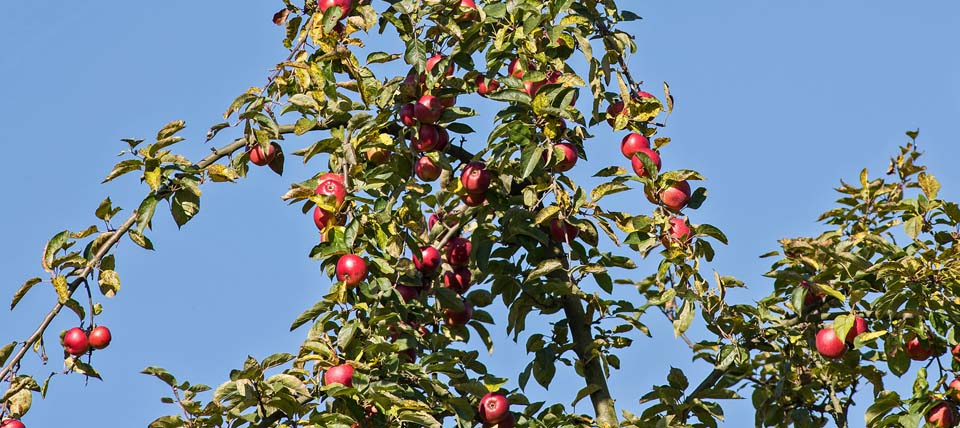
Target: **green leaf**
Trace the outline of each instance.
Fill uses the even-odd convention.
[[[152,243],[146,236],[139,232],[134,230],[129,230],[128,235],[132,241],[142,248],[149,250],[153,250],[154,248]]]
[[[876,426],[875,424],[893,409],[901,405],[901,399],[895,391],[884,390],[879,395],[866,410],[864,415],[866,423],[866,426]]]
[[[409,422],[429,428],[441,428],[442,424],[429,414],[425,412],[402,411],[398,416],[398,420],[404,422]]]
[[[923,223],[923,218],[920,216],[913,216],[908,220],[904,222],[904,229],[906,233],[911,239],[916,240],[919,235],[922,231]]]
[[[728,240],[725,234],[717,228],[709,224],[696,225],[695,230],[697,234],[699,234],[711,237],[726,245],[728,244]]]
[[[101,293],[106,297],[110,298],[114,297],[120,288],[120,279],[118,273],[113,270],[101,270],[98,280]]]
[[[596,202],[604,196],[630,190],[630,187],[622,183],[614,181],[615,182],[610,182],[604,183],[598,186],[591,191],[591,201]]]
[[[116,213],[120,211],[120,208],[113,209],[111,200],[108,196],[106,199],[101,202],[95,212],[96,217],[100,219],[105,221],[109,221]]]
[[[534,223],[538,225],[543,224],[547,220],[554,217],[560,210],[559,205],[550,205],[545,207],[538,212],[535,218]]]
[[[575,399],[571,404],[571,406],[575,406],[579,401],[593,393],[602,389],[599,385],[595,384],[590,384],[585,387],[580,389],[576,395]]]
[[[14,295],[10,308],[12,311],[19,302],[27,293],[33,286],[43,281],[38,277],[34,277],[26,281],[18,290]]]
[[[70,297],[69,287],[66,279],[63,275],[58,275],[53,278],[52,283],[58,296],[60,303],[65,303]]]
[[[157,141],[163,140],[175,134],[181,130],[185,128],[185,122],[181,120],[176,120],[168,123],[158,132],[157,137]]]
[[[673,367],[671,367],[670,371],[667,378],[669,383],[671,387],[681,390],[685,390],[689,386],[688,379],[680,369]]]
[[[142,234],[145,229],[151,226],[152,219],[154,215],[158,201],[155,194],[151,193],[144,198],[137,210],[137,231]]]
[[[52,266],[57,252],[63,249],[70,235],[70,231],[66,230],[53,236],[47,243],[43,253],[42,266],[44,270],[52,273],[53,269]]]
[[[177,383],[175,377],[166,370],[162,368],[153,366],[148,366],[139,373],[153,376],[157,378],[172,387],[176,387]]]
[[[931,200],[936,199],[941,186],[938,180],[932,175],[924,172],[918,175],[918,181],[921,188],[927,198]]]
[[[143,162],[138,159],[131,159],[122,161],[116,164],[113,169],[101,183],[106,183],[120,176],[130,172],[140,170],[143,166]]]
[[[530,281],[533,279],[542,277],[552,272],[562,268],[562,264],[559,260],[553,259],[549,259],[543,261],[538,264],[536,268],[531,271],[527,276],[526,281]]]
[[[678,337],[686,331],[691,325],[695,315],[695,304],[693,300],[685,300],[678,318],[673,321],[675,337]]]
[[[887,334],[889,332],[886,330],[881,330],[879,331],[869,332],[861,334],[856,337],[854,341],[854,348],[858,349],[865,345],[873,342],[877,339]]]
[[[100,374],[90,365],[82,361],[77,357],[71,357],[68,361],[68,368],[74,372],[98,379],[102,380]]]
[[[299,316],[294,321],[290,328],[291,332],[307,322],[314,320],[327,309],[328,304],[322,300],[316,303],[309,309],[305,311]]]
[[[184,190],[178,190],[174,195],[171,202],[171,211],[176,224],[181,227],[193,218],[198,212],[200,208],[200,202],[199,197],[192,192]]]
[[[0,366],[3,366],[7,360],[13,352],[18,342],[14,341],[0,348]]]

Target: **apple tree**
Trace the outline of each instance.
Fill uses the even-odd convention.
[[[272,20],[282,29],[288,54],[263,85],[239,95],[207,134],[208,142],[229,127],[244,134],[196,161],[177,153],[183,121],[168,122],[152,139],[124,139],[124,158],[107,173],[105,183],[132,174],[147,186],[142,203],[125,219],[107,197],[94,210],[99,225],[56,233],[43,247],[42,276],[30,279],[13,294],[12,309],[36,284],[51,283],[59,298],[31,336],[0,347],[2,428],[22,428],[35,395],[45,395],[50,381],[22,372],[20,362],[29,353],[63,356],[68,371],[97,379],[96,356],[112,342],[108,327],[96,324],[102,303],[120,290],[115,248],[126,239],[149,251],[153,217],[166,206],[180,227],[200,213],[202,186],[238,182],[261,166],[282,174],[284,163],[295,158],[314,168],[314,176],[298,178],[282,196],[318,228],[318,242],[309,254],[332,280],[328,293],[291,318],[291,329],[303,331],[303,345],[259,359],[251,357],[214,388],[180,379],[158,366],[143,371],[169,385],[176,415],[157,417],[151,427],[451,427],[715,427],[723,420],[725,400],[748,398],[756,409],[756,426],[846,426],[862,416],[867,426],[953,426],[958,420],[960,382],[951,378],[960,366],[952,351],[960,340],[957,272],[958,204],[939,199],[939,182],[920,165],[915,132],[891,161],[884,178],[863,171],[857,184],[840,183],[838,206],[820,216],[828,230],[817,236],[781,240],[769,273],[774,290],[759,302],[728,302],[726,291],[746,284],[735,278],[700,272],[726,237],[716,226],[697,223],[693,211],[707,200],[694,170],[661,170],[660,155],[668,156],[670,138],[662,135],[674,101],[665,83],[660,96],[644,90],[626,64],[637,45],[617,24],[640,18],[612,1],[456,0],[322,0],[301,5],[285,0]],[[675,368],[643,397],[612,397],[606,380],[624,364],[617,352],[654,333],[675,335],[688,343],[692,358],[714,369],[695,383]],[[622,134],[623,162],[594,172],[601,184],[585,189],[565,174],[594,151],[616,149],[592,140],[595,127],[611,127]],[[478,356],[492,347],[490,328],[501,328],[526,350],[528,363],[520,373],[492,373]],[[582,377],[582,389],[552,402],[532,402],[523,394],[531,380],[546,388],[559,375]],[[477,114],[470,104],[483,97],[498,106],[488,135],[478,135],[464,120]],[[640,212],[614,212],[601,203],[622,196],[650,201]],[[65,308],[79,319],[78,326],[58,335],[47,327]],[[888,389],[890,376],[915,378],[912,392]],[[652,332],[647,326],[647,317],[667,317],[674,331]],[[711,336],[696,342],[686,335],[693,323],[702,323]],[[590,401],[588,414],[573,413],[562,402]],[[657,260],[656,272],[637,272],[637,258]],[[530,317],[549,321],[549,330],[527,329]],[[855,398],[870,404],[864,415],[850,414]],[[395,35],[400,44],[377,50],[384,35]],[[487,309],[505,307],[507,319],[494,321]],[[292,136],[309,136],[314,143],[294,147]],[[614,289],[637,290],[626,299]]]

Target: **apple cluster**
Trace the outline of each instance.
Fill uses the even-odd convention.
[[[65,332],[62,337],[62,344],[66,353],[75,356],[79,356],[85,354],[91,349],[99,350],[105,348],[110,344],[112,337],[109,329],[104,326],[96,326],[88,332],[78,327],[71,328]]]

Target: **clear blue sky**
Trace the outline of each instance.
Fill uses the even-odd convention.
[[[864,166],[879,175],[907,129],[920,128],[925,159],[943,185],[943,196],[958,199],[960,147],[960,61],[955,50],[960,34],[960,7],[951,2],[821,1],[786,6],[768,1],[718,2],[622,1],[645,19],[624,27],[636,35],[641,51],[630,59],[631,70],[657,95],[662,81],[668,80],[678,103],[665,134],[675,141],[662,152],[664,168],[695,168],[707,175],[710,195],[703,209],[690,212],[692,222],[717,224],[729,235],[731,247],[718,249],[717,270],[746,280],[752,290],[733,296],[744,301],[767,294],[771,284],[758,276],[770,266],[756,256],[775,248],[777,238],[818,233],[817,215],[831,206],[839,179],[853,180]],[[194,1],[132,2],[80,0],[69,2],[5,2],[0,9],[0,72],[8,99],[0,105],[0,143],[7,161],[0,176],[7,189],[0,217],[0,294],[5,302],[25,279],[42,273],[38,263],[44,241],[63,228],[78,230],[95,223],[92,210],[107,195],[129,212],[140,200],[144,188],[131,178],[100,186],[125,137],[148,137],[171,118],[187,120],[189,141],[179,149],[198,159],[208,151],[202,137],[236,95],[263,82],[271,67],[284,57],[280,29],[269,22],[280,1]],[[117,256],[123,287],[99,321],[110,326],[116,339],[107,351],[97,353],[94,362],[106,380],[85,385],[81,376],[56,376],[46,400],[37,400],[25,423],[34,428],[63,425],[114,427],[141,426],[176,409],[158,402],[168,392],[161,383],[138,372],[147,365],[165,366],[180,378],[216,386],[249,354],[262,358],[272,352],[294,351],[305,333],[286,331],[293,318],[326,292],[329,282],[306,255],[317,239],[311,219],[278,200],[289,184],[312,173],[290,162],[285,178],[259,170],[241,184],[206,186],[201,214],[180,233],[167,214],[158,215],[151,238],[159,251],[148,253],[124,242]],[[689,353],[654,312],[646,319],[657,335],[652,339],[638,337],[634,349],[621,354],[624,368],[611,379],[619,406],[637,411],[637,398],[652,385],[664,382],[669,365],[684,367],[694,383],[708,368],[689,365]],[[25,339],[55,299],[51,288],[34,290],[14,312],[0,311],[0,340]],[[624,163],[616,147],[621,137],[600,126],[589,146],[592,161],[579,165],[573,176],[586,176],[608,163]],[[61,369],[56,333],[77,323],[73,315],[64,312],[45,337],[53,359],[45,368],[28,356],[26,368],[40,377]],[[560,375],[549,391],[530,387],[531,397],[569,403],[581,384]],[[519,373],[526,361],[506,357],[515,345],[501,337],[490,365],[500,374]],[[752,426],[752,411],[747,401],[727,407],[729,427]],[[627,196],[617,199],[619,208],[641,213],[650,207]],[[475,103],[477,96],[461,97],[460,103]],[[590,412],[586,400],[576,410]]]

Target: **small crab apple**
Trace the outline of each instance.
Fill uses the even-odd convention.
[[[85,331],[77,327],[66,330],[62,340],[64,348],[68,354],[78,356],[86,353],[89,348],[89,344],[88,337]]]
[[[338,281],[342,281],[349,287],[354,287],[367,278],[368,270],[367,265],[363,258],[353,254],[345,254],[337,261],[336,270],[336,274]]]
[[[657,151],[647,148],[639,148],[634,154],[631,160],[631,164],[634,171],[639,177],[649,177],[652,175],[647,171],[645,169],[644,164],[640,157],[642,154],[648,156],[656,168],[657,172],[659,172],[661,165],[661,159]]]
[[[97,326],[91,330],[88,336],[88,342],[91,348],[99,350],[107,347],[111,343],[112,338],[110,330],[104,326]]]
[[[417,177],[424,181],[430,182],[436,180],[442,174],[442,168],[438,165],[429,157],[425,155],[420,157],[415,165],[415,172]]]
[[[554,241],[562,243],[576,239],[579,233],[579,229],[574,225],[565,221],[563,221],[562,227],[559,219],[555,218],[551,220],[549,228],[550,234]]]
[[[506,396],[498,392],[491,392],[483,396],[480,401],[478,408],[478,413],[480,418],[484,423],[491,424],[497,423],[506,418],[509,413],[509,408],[510,404]]]
[[[431,273],[436,271],[442,263],[440,254],[438,250],[432,246],[421,247],[421,253],[422,259],[417,257],[415,254],[413,257],[413,262],[417,270],[424,273]]]
[[[816,348],[819,353],[825,357],[833,359],[841,357],[846,352],[846,345],[836,335],[835,331],[831,328],[824,328],[819,330],[816,336]]]
[[[349,364],[343,364],[331,367],[324,373],[324,385],[339,384],[348,387],[352,387],[352,385],[354,370],[353,366]]]
[[[414,107],[414,114],[417,120],[423,123],[427,123],[431,124],[437,121],[440,117],[443,111],[443,106],[440,100],[434,96],[429,94],[425,94],[419,98]]]
[[[623,138],[621,142],[621,153],[628,159],[633,159],[633,155],[641,149],[650,149],[650,143],[648,137],[641,134],[632,132]]]
[[[270,164],[276,157],[280,147],[277,143],[271,143],[268,147],[265,153],[263,147],[256,143],[249,153],[249,157],[251,162],[258,166],[264,166]]]
[[[449,264],[456,267],[465,266],[469,263],[470,254],[472,249],[472,245],[469,239],[461,237],[454,237],[447,243],[446,252],[447,260]]]
[[[444,308],[443,312],[444,314],[444,322],[451,326],[464,326],[469,322],[472,317],[472,305],[467,301],[463,301],[464,309],[460,311],[448,308]]]
[[[675,183],[661,192],[660,197],[661,202],[667,207],[675,211],[679,211],[686,207],[690,197],[691,191],[690,186],[686,180],[683,180]]]

